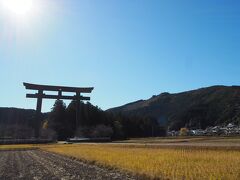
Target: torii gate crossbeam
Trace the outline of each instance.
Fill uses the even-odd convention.
[[[36,115],[35,137],[35,138],[39,138],[40,119],[42,103],[42,99],[59,99],[76,100],[76,106],[77,104],[76,111],[76,128],[78,127],[80,116],[79,112],[80,106],[80,101],[83,100],[90,100],[90,97],[87,97],[81,96],[81,93],[91,93],[94,88],[92,87],[74,87],[58,86],[42,85],[26,83],[23,83],[26,89],[31,90],[35,90],[39,91],[35,94],[26,94],[26,97],[29,98],[37,98]],[[59,93],[56,95],[50,95],[44,94],[44,91],[54,91]],[[76,94],[74,96],[70,96],[62,95],[62,92],[72,92]]]

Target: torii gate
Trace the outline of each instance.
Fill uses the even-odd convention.
[[[23,83],[26,89],[31,90],[36,90],[39,92],[35,94],[26,94],[26,97],[29,98],[37,98],[36,114],[36,118],[35,137],[38,138],[39,138],[40,117],[41,113],[42,101],[42,99],[59,99],[76,100],[76,106],[77,104],[76,111],[76,127],[78,127],[78,123],[80,116],[79,112],[80,108],[80,100],[90,100],[90,97],[87,97],[81,96],[81,93],[91,93],[94,88],[92,87],[72,87],[60,86],[40,85],[27,83]],[[56,95],[50,95],[44,94],[44,91],[54,91],[59,93]],[[75,94],[77,95],[71,96],[62,95],[62,92],[68,92],[77,93]]]

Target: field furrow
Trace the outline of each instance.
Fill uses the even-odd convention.
[[[135,178],[123,173],[118,172],[114,170],[111,170],[93,165],[88,164],[62,156],[51,153],[38,150],[29,150],[19,151],[0,151],[0,179],[69,179],[67,180],[76,179],[107,179],[105,180],[112,179],[120,180],[123,179],[135,179]]]

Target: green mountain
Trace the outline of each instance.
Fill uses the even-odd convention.
[[[194,90],[180,93],[172,94],[166,92],[159,95],[152,96],[149,100],[141,100],[134,102],[118,107],[107,110],[109,112],[116,113],[120,113],[131,116],[139,116],[156,118],[160,124],[165,125],[171,129],[177,130],[182,127],[199,128],[206,128],[207,126],[222,125],[231,122],[238,124],[240,123],[240,86],[214,86],[210,87]]]

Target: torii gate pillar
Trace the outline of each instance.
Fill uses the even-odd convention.
[[[60,86],[40,85],[27,83],[23,83],[26,89],[32,90],[36,90],[39,92],[35,94],[26,94],[26,97],[29,98],[37,98],[36,116],[35,131],[35,138],[39,138],[40,133],[39,129],[40,131],[41,121],[40,123],[41,114],[42,100],[43,98],[48,99],[59,99],[76,100],[76,129],[77,129],[79,125],[80,113],[80,101],[83,100],[90,100],[90,97],[85,97],[81,96],[81,93],[91,93],[94,88],[92,87],[72,87]],[[45,91],[54,91],[59,93],[56,95],[47,95],[43,93]],[[72,92],[77,94],[73,96],[68,96],[62,95],[62,92]]]
[[[35,138],[38,138],[40,134],[41,118],[41,114],[42,102],[43,90],[38,90],[37,104],[36,109],[36,116],[35,131]]]
[[[76,95],[76,131],[79,125],[79,123],[82,124],[78,121],[80,121],[80,93],[77,92]]]

